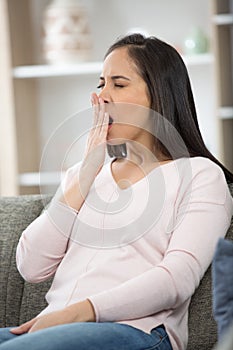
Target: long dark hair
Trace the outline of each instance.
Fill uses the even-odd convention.
[[[164,123],[160,120],[156,119],[156,129],[161,138],[156,138],[156,149],[167,159],[171,159],[171,152],[168,150],[176,148],[176,152],[172,154],[172,158],[179,158],[187,154],[187,149],[190,157],[200,156],[208,158],[221,167],[228,182],[233,182],[233,174],[220,163],[211,153],[205,145],[199,128],[194,100],[188,73],[185,65],[179,53],[171,46],[155,37],[145,37],[140,34],[131,34],[118,39],[108,50],[105,56],[106,58],[113,50],[127,46],[129,56],[136,65],[139,73],[147,85],[151,104],[151,109],[166,119],[170,123]],[[180,145],[174,132],[172,132],[172,128],[179,134],[185,145],[185,151]],[[171,129],[167,126],[172,125]]]

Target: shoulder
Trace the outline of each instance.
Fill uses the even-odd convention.
[[[194,169],[209,169],[218,171],[223,172],[220,166],[218,165],[214,162],[208,158],[199,156],[195,156],[197,157],[192,157],[188,159],[191,161],[191,162]]]
[[[225,175],[221,167],[211,160],[207,158],[203,157],[194,157],[190,159],[192,170],[192,176],[193,180],[198,180],[201,182],[208,184],[213,184],[217,186],[221,186],[225,188],[228,187],[226,180]]]
[[[178,174],[181,181],[186,183],[186,185],[193,183],[197,183],[205,185],[213,184],[217,186],[220,185],[224,187],[228,187],[224,173],[221,167],[211,160],[207,158],[198,156],[199,157],[182,158],[176,159],[173,163],[173,167],[166,169],[170,171],[168,172],[174,171]]]
[[[217,204],[225,204],[228,196],[231,200],[231,197],[224,173],[220,166],[211,160],[207,158],[203,157],[194,157],[189,159],[192,173],[191,178],[191,186],[193,194]]]
[[[190,178],[190,180],[194,180],[197,178],[201,180],[208,179],[208,180],[224,182],[222,183],[227,184],[224,173],[221,167],[211,160],[207,158],[198,156],[199,157],[181,158],[180,158],[174,161],[175,169],[185,176]]]

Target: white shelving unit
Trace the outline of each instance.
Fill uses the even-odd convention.
[[[101,72],[102,66],[102,62],[86,62],[88,63],[83,63],[68,65],[38,65],[20,66],[13,68],[12,74],[15,79],[43,78],[54,77],[72,76],[87,75],[97,74]],[[193,55],[186,56],[182,56],[183,59],[187,66],[204,65],[213,63],[214,59],[213,54],[209,53]]]
[[[214,35],[215,61],[217,95],[217,108],[216,113],[219,123],[220,145],[220,156],[221,160],[229,170],[233,171],[233,66],[233,0],[213,0],[213,15],[212,19],[213,25]]]

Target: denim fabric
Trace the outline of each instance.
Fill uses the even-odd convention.
[[[10,328],[4,328],[0,329],[0,350],[85,350],[172,350],[172,348],[167,334],[163,326],[152,329],[150,335],[134,327],[123,324],[106,322],[104,323],[98,323],[88,322],[86,323],[75,323],[56,326],[32,333],[15,336],[10,333]]]
[[[233,244],[230,240],[220,239],[218,242],[212,266],[213,284],[213,307],[214,317],[217,323],[218,327],[218,336],[220,340],[233,321]]]

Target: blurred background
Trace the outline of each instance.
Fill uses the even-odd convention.
[[[233,54],[233,0],[105,0],[0,0],[0,196],[36,193],[53,193],[66,169],[82,159],[86,139],[91,122],[90,93],[95,91],[101,71],[103,57],[108,47],[120,36],[130,32],[141,32],[147,35],[153,35],[173,45],[182,55],[189,72],[195,99],[200,127],[206,144],[210,151],[233,172],[233,76],[232,72]]]

